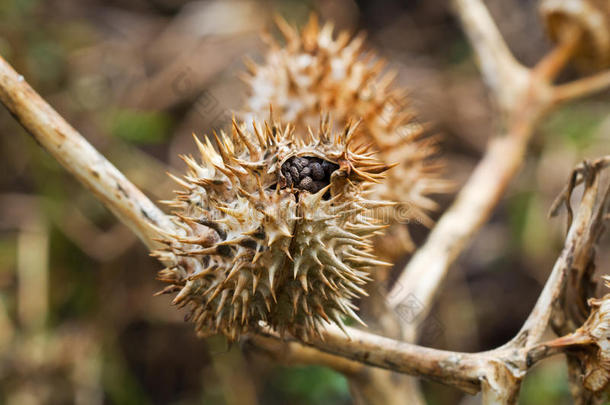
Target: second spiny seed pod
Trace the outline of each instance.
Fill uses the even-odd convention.
[[[385,210],[384,214],[391,226],[385,236],[375,240],[376,251],[387,260],[394,261],[415,247],[404,223],[419,222],[429,226],[433,223],[427,214],[438,207],[429,195],[447,192],[450,188],[449,183],[440,177],[441,164],[431,156],[437,152],[434,138],[422,139],[423,127],[414,120],[414,114],[409,110],[405,91],[392,85],[394,76],[393,72],[383,73],[384,62],[372,52],[365,52],[363,34],[352,38],[345,30],[334,35],[332,23],[319,26],[316,16],[312,16],[306,26],[299,32],[278,16],[277,23],[285,42],[282,46],[269,36],[265,37],[269,47],[263,63],[259,65],[252,62],[248,64],[249,72],[245,78],[251,92],[241,113],[246,120],[263,117],[271,103],[280,119],[292,122],[300,129],[315,124],[321,110],[330,112],[338,127],[354,119],[362,120],[355,144],[370,144],[380,160],[388,164],[398,164],[389,174],[385,182],[375,185],[373,193],[376,198],[398,202],[392,209]]]
[[[153,254],[169,266],[158,274],[160,279],[171,284],[163,292],[179,291],[174,303],[180,306],[190,305],[190,316],[202,334],[222,333],[233,341],[263,321],[283,334],[287,332],[302,339],[307,339],[320,330],[324,321],[342,325],[344,315],[358,320],[352,299],[366,294],[363,286],[369,279],[369,268],[386,264],[378,261],[372,252],[370,239],[384,228],[372,215],[373,210],[390,204],[367,198],[371,185],[382,177],[388,166],[380,162],[365,147],[353,147],[356,125],[349,125],[338,132],[333,132],[326,118],[316,132],[297,136],[293,127],[274,124],[261,126],[255,123],[251,127],[233,122],[231,134],[216,136],[216,150],[208,138],[204,144],[197,140],[201,161],[189,156],[183,158],[191,170],[181,179],[176,179],[184,188],[169,204],[176,209],[173,219],[178,230],[174,232],[159,231],[164,247]]]

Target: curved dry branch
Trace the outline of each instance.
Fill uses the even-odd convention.
[[[592,163],[586,162],[575,169],[575,173],[582,173],[585,189],[578,209],[570,227],[566,240],[565,245],[533,310],[520,331],[510,345],[519,345],[523,347],[530,347],[540,342],[546,329],[550,325],[553,315],[563,317],[560,301],[564,298],[565,289],[569,272],[575,271],[589,261],[594,255],[595,244],[599,237],[604,220],[603,213],[608,197],[608,190],[600,190],[600,173],[606,166],[604,157]],[[570,201],[566,201],[567,206]]]
[[[452,206],[443,215],[431,232],[427,241],[413,256],[401,274],[388,297],[390,307],[397,307],[413,294],[426,309],[431,305],[433,298],[450,265],[463,250],[472,238],[474,234],[486,220],[502,195],[506,187],[521,165],[530,133],[529,128],[523,128],[520,133],[511,134],[494,139],[490,145],[486,154],[458,195]]]

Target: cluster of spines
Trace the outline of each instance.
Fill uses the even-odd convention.
[[[398,167],[390,172],[384,182],[374,189],[375,198],[399,202],[391,216],[396,225],[390,231],[394,236],[391,242],[380,238],[375,246],[382,251],[389,245],[401,245],[391,252],[387,251],[387,257],[393,259],[414,247],[403,222],[417,221],[429,226],[432,222],[427,213],[437,208],[437,204],[430,198],[431,194],[447,192],[452,186],[439,177],[442,165],[432,159],[437,150],[435,137],[422,138],[423,126],[413,121],[414,115],[409,109],[405,90],[392,88],[395,72],[383,73],[385,62],[376,58],[374,52],[364,52],[364,34],[353,38],[344,30],[334,37],[332,24],[326,23],[321,28],[313,15],[300,33],[279,16],[275,21],[286,43],[282,47],[269,34],[263,37],[270,46],[265,62],[260,65],[248,61],[249,74],[244,77],[250,88],[250,94],[242,114],[246,117],[259,116],[269,104],[273,104],[281,117],[303,128],[317,118],[320,109],[331,111],[338,124],[344,124],[354,118],[362,118],[362,128],[356,142],[364,144],[370,143],[377,153],[377,157],[385,163],[398,163]]]
[[[388,204],[369,200],[365,197],[371,181],[379,181],[388,166],[375,159],[374,154],[363,146],[352,148],[357,125],[350,125],[337,134],[332,132],[326,117],[321,122],[317,136],[310,130],[307,136],[295,136],[294,127],[253,123],[251,130],[234,122],[230,137],[223,133],[215,134],[216,150],[209,139],[203,143],[196,139],[202,163],[190,156],[182,157],[190,169],[184,179],[173,177],[184,188],[169,205],[176,209],[173,219],[179,231],[174,233],[158,230],[165,247],[153,253],[161,260],[172,264],[159,273],[159,279],[171,284],[161,293],[179,291],[173,303],[182,306],[191,304],[190,317],[202,333],[223,333],[232,340],[263,321],[279,330],[305,339],[318,331],[323,320],[342,324],[341,316],[357,317],[351,299],[366,294],[362,286],[367,280],[368,268],[381,264],[371,252],[370,238],[382,229],[368,215],[371,209]],[[327,186],[313,193],[282,185],[281,164],[299,155],[331,162],[337,169]]]

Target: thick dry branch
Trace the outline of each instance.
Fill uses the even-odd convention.
[[[365,364],[399,372],[423,377],[456,387],[470,393],[476,393],[480,388],[480,379],[485,376],[485,369],[495,360],[487,358],[482,354],[459,353],[428,348],[376,335],[352,328],[347,328],[348,336],[336,326],[329,326],[323,332],[322,339],[304,343],[322,351],[338,355]],[[279,338],[273,331],[267,329],[260,332],[267,337],[276,339],[280,345]]]
[[[363,371],[365,367],[362,363],[339,356],[324,352],[312,347],[307,346],[295,341],[289,341],[279,344],[276,338],[263,335],[252,334],[242,343],[242,347],[249,351],[256,353],[260,353],[272,358],[279,363],[290,365],[320,365],[328,367],[342,373],[347,376],[354,376]]]
[[[281,342],[275,337],[266,336],[261,334],[252,334],[242,342],[242,348],[251,353],[259,353],[268,357],[281,364],[290,365],[321,365],[334,369],[349,378],[351,384],[356,385],[357,391],[352,386],[352,393],[355,403],[372,404],[402,404],[407,403],[411,405],[424,404],[424,400],[419,397],[416,380],[409,378],[397,379],[398,376],[376,367],[368,367],[358,361],[323,351],[296,341],[289,341]]]
[[[22,76],[15,72],[7,62],[0,57],[0,99],[12,114],[43,148],[47,150],[60,164],[96,195],[103,204],[108,208],[150,248],[156,245],[152,238],[157,237],[148,224],[152,224],[165,229],[171,229],[172,224],[164,213],[92,146],[49,105],[29,86]]]
[[[422,305],[423,313],[419,315],[418,321],[423,320],[432,303],[434,296],[452,263],[468,244],[476,232],[486,221],[521,165],[535,123],[550,104],[550,88],[546,81],[540,80],[515,60],[483,3],[479,0],[454,0],[455,9],[478,57],[483,76],[505,110],[511,113],[507,133],[492,139],[484,157],[479,163],[452,205],[443,215],[432,231],[426,243],[417,251],[401,274],[388,297],[390,307],[395,308],[413,295]],[[414,339],[417,327],[417,321],[405,326],[405,339]]]

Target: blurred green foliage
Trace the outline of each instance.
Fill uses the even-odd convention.
[[[522,191],[524,192],[517,193],[509,198],[508,203],[509,222],[511,233],[511,241],[514,245],[518,245],[521,243],[526,225],[528,210],[531,200],[536,197],[532,191]]]
[[[603,120],[610,116],[607,104],[590,102],[585,102],[577,104],[571,105],[562,108],[553,114],[546,120],[542,126],[542,130],[551,137],[560,137],[567,141],[577,148],[584,148],[593,142],[596,132]]]
[[[349,402],[349,388],[345,377],[338,373],[328,368],[317,366],[291,367],[290,368],[278,367],[273,374],[272,378],[267,383],[284,398],[277,398],[278,403],[288,403],[296,405],[336,405]]]
[[[556,357],[545,361],[535,366],[527,375],[522,385],[519,405],[569,405],[571,402],[569,389],[566,363],[563,357]]]
[[[143,144],[152,143],[160,143],[166,140],[166,139],[171,132],[169,131],[172,121],[170,116],[161,112],[120,109],[122,110],[111,111],[105,122],[109,123],[109,132],[114,136],[126,141]]]

